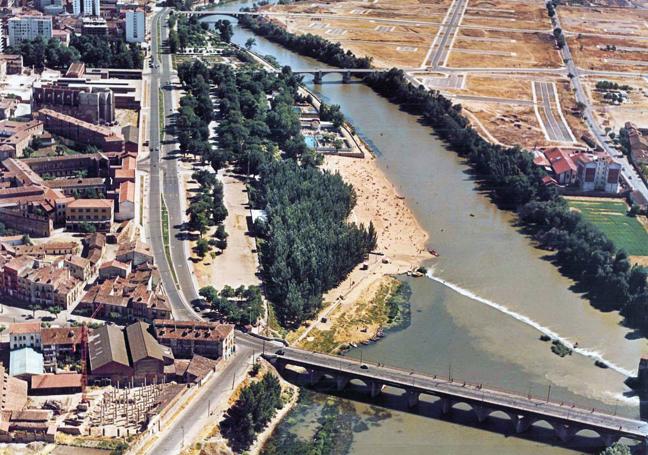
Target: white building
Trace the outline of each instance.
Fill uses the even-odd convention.
[[[125,20],[125,27],[126,41],[130,43],[140,42],[144,42],[146,31],[146,20],[144,11],[138,10],[136,11],[126,11]]]
[[[78,16],[100,16],[100,0],[73,0],[73,15]]]
[[[579,153],[573,157],[577,167],[577,178],[582,191],[600,191],[608,193],[617,193],[619,186],[619,178],[621,171],[621,164],[613,161],[611,157],[603,152],[598,153]]]
[[[18,349],[26,347],[29,347],[37,349],[41,349],[41,326],[40,322],[25,322],[21,323],[9,324],[10,350]]]
[[[8,42],[9,46],[19,45],[23,40],[33,40],[38,36],[42,36],[44,40],[49,40],[52,36],[52,18],[49,16],[17,16],[8,19]]]

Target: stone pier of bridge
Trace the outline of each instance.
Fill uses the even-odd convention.
[[[421,395],[434,396],[442,415],[451,415],[456,405],[474,414],[478,423],[485,423],[493,413],[503,414],[510,421],[513,431],[518,434],[525,432],[538,423],[551,427],[557,438],[564,443],[571,441],[580,431],[587,430],[595,432],[599,437],[603,445],[608,446],[623,437],[639,441],[637,453],[646,453],[648,433],[644,428],[648,428],[643,422],[594,412],[550,402],[488,389],[478,386],[422,375],[377,365],[369,366],[353,360],[313,354],[327,358],[311,362],[303,358],[288,359],[284,354],[266,356],[283,375],[287,366],[299,368],[306,373],[298,373],[300,380],[313,387],[325,378],[333,383],[338,392],[345,390],[353,380],[363,383],[367,394],[372,398],[378,397],[386,387],[403,390],[402,398],[410,409],[418,405]]]

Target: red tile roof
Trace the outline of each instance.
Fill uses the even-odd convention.
[[[558,175],[562,174],[566,172],[575,172],[577,168],[569,154],[569,153],[558,148],[554,148],[549,150],[545,151],[545,155],[549,161],[555,173]]]
[[[41,331],[41,326],[40,322],[25,322],[21,323],[14,323],[9,325],[9,334],[25,334],[39,332]]]
[[[81,388],[82,375],[74,373],[66,373],[62,374],[51,374],[35,375],[31,377],[31,388],[36,389],[70,388]]]

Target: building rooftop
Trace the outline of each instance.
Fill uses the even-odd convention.
[[[22,322],[20,323],[13,323],[9,325],[9,334],[14,335],[27,334],[41,332],[41,322]]]
[[[81,388],[82,380],[82,375],[75,373],[66,373],[62,374],[51,374],[35,375],[31,377],[31,388],[36,390],[41,389],[72,388]]]
[[[126,329],[126,336],[131,356],[132,362],[134,363],[147,358],[152,358],[163,361],[163,352],[157,340],[148,332],[149,324],[140,321],[130,325]]]
[[[38,374],[43,374],[44,370],[44,362],[42,354],[29,347],[25,347],[10,352],[10,375],[14,376]]]
[[[77,199],[67,205],[70,208],[113,208],[114,204],[112,200],[108,199]]]
[[[128,202],[135,202],[135,184],[131,181],[127,181],[120,184],[119,189],[119,203]]]
[[[130,366],[126,345],[123,333],[117,326],[111,325],[105,325],[92,332],[88,343],[91,372],[113,362],[119,364],[126,366]]]
[[[207,322],[180,321],[155,319],[153,325],[154,325],[157,338],[172,339],[186,339],[201,340],[222,341],[233,332],[234,326],[230,324],[223,324]]]
[[[100,267],[100,270],[111,268],[117,268],[126,271],[130,270],[129,269],[129,265],[120,261],[116,260],[105,261]]]
[[[80,344],[82,336],[81,328],[77,327],[57,327],[53,328],[43,328],[41,332],[42,346],[51,345],[69,345]]]

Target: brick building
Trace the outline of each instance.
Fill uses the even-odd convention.
[[[93,225],[97,230],[104,231],[110,230],[114,217],[114,204],[112,200],[106,199],[77,199],[67,204],[66,208],[65,217],[66,226],[69,229],[78,229],[85,224]]]
[[[33,112],[43,109],[49,109],[95,124],[115,122],[114,94],[109,88],[97,87],[70,87],[54,85],[46,85],[32,88],[32,96],[31,103]]]
[[[98,147],[105,152],[120,152],[124,150],[124,139],[121,133],[116,133],[109,128],[92,124],[68,115],[60,113],[50,109],[42,109],[34,113],[34,117],[42,121],[46,130],[52,133],[74,141],[78,143],[94,145]]]
[[[166,320],[156,319],[153,323],[156,338],[161,345],[170,347],[175,357],[188,358],[196,354],[213,359],[222,358],[227,359],[234,351],[234,326],[229,324],[223,324],[207,322]]]

